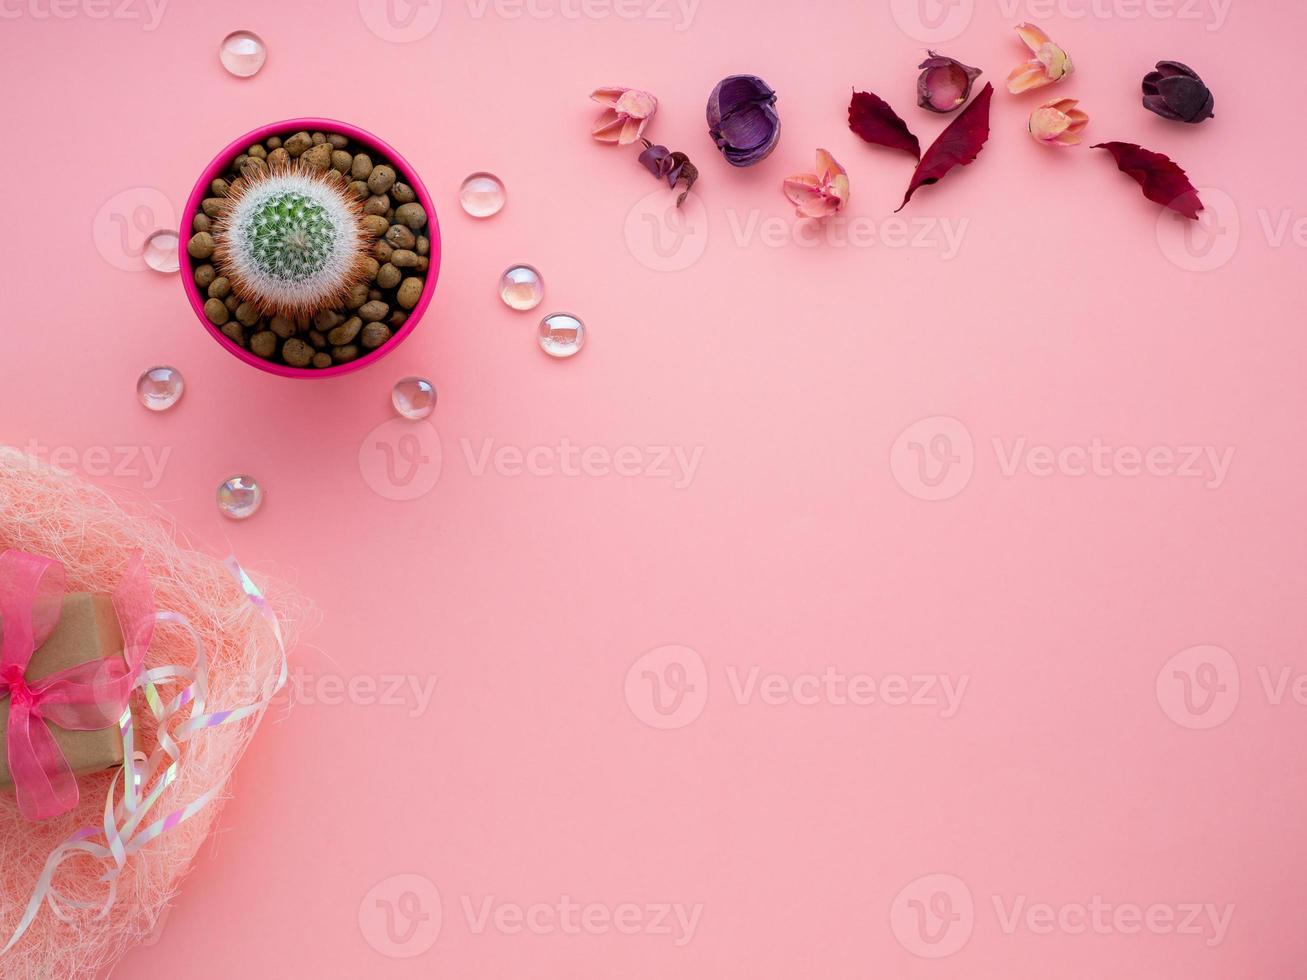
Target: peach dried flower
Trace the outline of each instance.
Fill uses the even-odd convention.
[[[592,127],[592,135],[598,141],[625,145],[638,141],[642,136],[645,128],[657,109],[657,99],[649,93],[630,88],[612,87],[595,90],[589,98],[606,107]]]
[[[850,186],[847,173],[826,149],[818,149],[816,156],[817,173],[796,174],[785,179],[783,186],[785,195],[795,206],[799,217],[823,218],[836,214],[846,206],[850,193]]]
[[[1021,23],[1015,29],[1035,57],[1013,69],[1006,80],[1009,92],[1016,94],[1055,83],[1075,71],[1072,61],[1063,49],[1051,41],[1041,29],[1028,23]]]
[[[1079,101],[1071,98],[1047,102],[1032,113],[1029,120],[1029,131],[1036,140],[1044,144],[1060,146],[1070,146],[1081,143],[1080,135],[1087,126],[1089,118],[1085,112],[1076,108]]]

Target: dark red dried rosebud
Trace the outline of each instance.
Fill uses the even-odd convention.
[[[1182,63],[1171,61],[1161,61],[1156,64],[1156,69],[1145,76],[1142,83],[1143,103],[1145,108],[1167,119],[1195,124],[1214,116],[1214,97],[1197,73]]]
[[[919,65],[922,70],[918,80],[918,103],[920,107],[939,113],[949,113],[964,104],[969,97],[974,80],[982,73],[980,69],[968,66],[952,58],[942,56],[933,51],[929,51],[929,57]]]
[[[664,146],[652,144],[647,140],[641,139],[646,148],[639,156],[638,161],[655,176],[666,180],[669,187],[675,188],[678,182],[683,183],[683,190],[677,200],[677,207],[681,206],[699,176],[698,170],[681,151],[671,152]]]

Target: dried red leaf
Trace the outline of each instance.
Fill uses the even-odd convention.
[[[1133,178],[1141,187],[1146,198],[1193,220],[1198,220],[1198,213],[1204,209],[1196,190],[1190,183],[1184,170],[1163,154],[1145,149],[1135,144],[1120,142],[1108,142],[1092,147],[1106,149],[1113,155],[1119,169]]]
[[[906,124],[883,99],[870,92],[854,92],[849,106],[848,115],[850,129],[864,141],[910,152],[919,160],[921,155],[919,139],[908,130]]]
[[[967,165],[973,161],[983,147],[989,136],[989,112],[993,89],[992,84],[987,83],[980,93],[955,118],[927,150],[917,166],[899,211],[903,209],[919,187],[935,183],[954,167]]]

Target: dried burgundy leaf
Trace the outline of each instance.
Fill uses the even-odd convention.
[[[973,161],[983,147],[989,135],[989,115],[993,86],[987,83],[973,101],[963,109],[927,150],[918,164],[899,210],[903,209],[918,188],[935,183],[954,167],[967,165]]]
[[[1147,74],[1142,82],[1143,106],[1153,112],[1168,119],[1194,124],[1214,116],[1214,99],[1211,92],[1194,70],[1179,62],[1161,61],[1156,64],[1156,70]]]
[[[964,104],[970,95],[974,80],[982,73],[980,69],[965,65],[955,59],[939,55],[933,51],[929,51],[929,57],[918,66],[922,71],[918,79],[918,106],[939,113],[949,113]]]
[[[866,142],[908,151],[919,159],[921,155],[919,139],[908,130],[906,124],[883,99],[870,92],[854,92],[848,111],[850,129]]]
[[[1119,169],[1133,178],[1141,187],[1146,198],[1177,212],[1195,221],[1203,207],[1196,190],[1190,183],[1184,170],[1163,154],[1144,149],[1135,144],[1120,142],[1108,142],[1092,147],[1106,149],[1113,155]]]

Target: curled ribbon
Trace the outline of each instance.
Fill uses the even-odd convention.
[[[44,903],[59,920],[71,921],[66,909],[96,907],[60,896],[52,881],[62,861],[84,854],[105,864],[106,896],[95,917],[106,917],[115,902],[117,881],[129,857],[151,842],[202,811],[222,790],[234,769],[228,768],[209,788],[187,804],[158,817],[155,812],[158,802],[181,772],[181,744],[205,730],[250,719],[257,730],[265,711],[288,678],[285,643],[277,618],[261,592],[234,558],[229,557],[224,564],[260,617],[268,624],[277,645],[277,678],[257,700],[233,708],[214,711],[208,707],[208,665],[200,635],[183,615],[169,611],[150,612],[150,629],[156,624],[179,627],[188,634],[196,654],[193,666],[168,665],[138,672],[128,690],[142,690],[146,708],[157,721],[157,746],[149,755],[137,749],[133,715],[126,706],[117,720],[124,740],[124,765],[111,784],[106,795],[102,825],[81,828],[51,852],[33,890],[24,914],[0,955],[12,948],[32,924]],[[166,702],[158,691],[158,685],[183,683],[184,687]]]
[[[33,682],[24,677],[31,659],[58,626],[66,582],[63,566],[52,559],[9,549],[0,555],[0,700],[8,696],[10,703],[6,736],[7,760],[21,814],[29,820],[44,820],[67,812],[80,802],[76,778],[46,723],[79,732],[111,727],[125,709],[154,629],[153,593],[140,556],[133,556],[112,601],[123,635],[123,656],[90,660]]]

